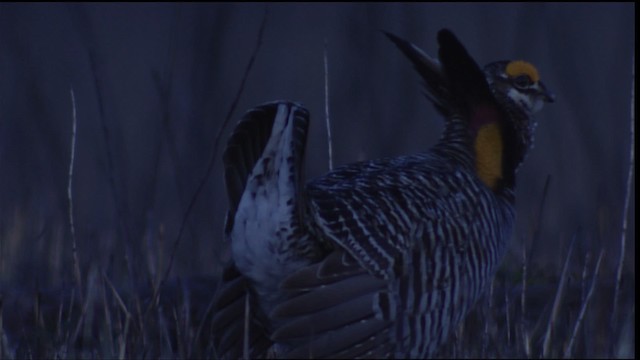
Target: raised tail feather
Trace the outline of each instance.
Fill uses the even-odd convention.
[[[239,122],[229,140],[223,156],[223,160],[225,176],[225,183],[229,200],[229,213],[233,215],[236,211],[241,197],[246,185],[246,182],[254,166],[259,159],[268,141],[270,135],[274,120],[276,108],[272,106],[263,106],[251,110],[246,113],[241,121]],[[227,222],[227,230],[232,226],[232,216]]]
[[[459,99],[464,103],[458,105],[473,107],[480,105],[491,105],[497,112],[499,107],[496,102],[483,71],[452,32],[447,29],[443,29],[438,32],[439,54],[439,58],[441,62],[443,71],[449,82],[450,90],[453,94],[454,98]]]
[[[259,106],[248,111],[236,127],[227,144],[223,157],[225,177],[225,183],[229,200],[229,215],[226,222],[225,233],[233,227],[233,218],[245,189],[247,181],[251,174],[255,165],[259,161],[272,134],[274,123],[279,111],[284,114],[294,111],[295,115],[293,152],[298,154],[296,161],[302,162],[308,124],[308,112],[297,103],[282,101],[276,101]],[[298,173],[298,180],[301,180],[301,174]],[[297,166],[299,172],[302,166]]]
[[[426,90],[425,94],[441,114],[448,118],[453,109],[461,106],[471,108],[480,105],[489,105],[494,108],[498,108],[483,71],[468,53],[464,47],[450,30],[444,29],[439,31],[438,36],[439,48],[438,59],[432,58],[415,45],[389,32],[383,32],[403,53],[412,63],[415,69],[423,79]]]
[[[253,223],[264,221],[266,228],[257,230],[267,233],[269,226],[277,226],[278,214],[286,217],[291,216],[291,224],[301,224],[302,211],[300,204],[304,196],[298,196],[304,181],[301,172],[309,118],[308,112],[298,104],[286,101],[277,101],[259,106],[247,112],[236,127],[229,141],[223,156],[225,179],[229,200],[229,208],[225,229],[227,236],[233,231],[239,208],[256,208],[256,202],[268,201],[275,215],[259,213],[260,217],[249,219]],[[279,269],[259,269],[252,276],[270,276],[275,278],[258,280],[252,279],[240,265],[248,258],[239,259],[234,252],[234,262],[226,267],[213,307],[215,315],[212,323],[213,341],[217,356],[221,358],[265,357],[273,343],[269,336],[270,324],[263,311],[263,307],[249,283],[253,280],[261,283],[277,280]],[[274,256],[268,252],[272,247],[267,242],[270,238],[258,239],[255,232],[247,234],[242,231],[242,223],[238,220],[241,229],[235,234],[241,239],[231,239],[242,243],[245,239],[260,240],[250,245],[256,254],[248,255],[246,251],[240,251],[241,256],[255,256],[247,259],[255,266],[261,261],[260,257]],[[294,201],[280,203],[280,211],[275,208],[282,195]],[[256,196],[264,197],[256,200]]]
[[[434,105],[439,112],[446,117],[448,116],[452,105],[451,102],[449,88],[440,63],[437,59],[432,58],[415,45],[389,32],[383,32],[405,55],[412,63],[415,69],[423,79],[425,88],[424,94]]]

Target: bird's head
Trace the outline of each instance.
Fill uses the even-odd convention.
[[[548,90],[540,79],[537,69],[531,64],[525,61],[519,60],[513,61],[501,61],[493,62],[485,66],[484,70],[487,80],[497,99],[510,102],[510,105],[514,105],[528,116],[542,109],[544,103],[554,102],[555,96]]]

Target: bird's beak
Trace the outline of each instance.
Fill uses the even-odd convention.
[[[550,103],[551,103],[555,102],[556,96],[552,92],[548,90],[544,84],[540,81],[538,82],[539,90],[539,91],[542,96],[544,101]]]

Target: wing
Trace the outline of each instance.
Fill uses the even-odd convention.
[[[432,181],[431,191],[437,191],[439,195],[435,201],[432,193],[421,188],[423,193],[403,182],[399,188],[383,184],[368,198],[352,186],[352,193],[323,191],[320,203],[316,203],[316,216],[325,216],[323,228],[327,235],[337,243],[336,250],[321,263],[306,267],[284,280],[283,287],[292,292],[292,297],[279,305],[270,317],[278,321],[272,340],[292,346],[277,355],[288,357],[380,357],[391,355],[401,358],[421,358],[433,355],[468,312],[490,280],[506,247],[514,217],[511,207],[500,206],[491,192],[470,182],[471,173],[453,172],[435,181],[425,174],[423,181]],[[405,175],[415,181],[420,174],[405,170]],[[366,182],[362,171],[359,177],[360,185]]]
[[[406,252],[414,241],[416,226],[423,223],[432,224],[442,221],[445,216],[456,216],[450,209],[448,202],[455,201],[456,191],[446,180],[453,172],[451,165],[430,153],[426,153],[407,157],[379,160],[353,164],[337,169],[328,175],[307,184],[306,192],[310,217],[313,221],[310,226],[329,240],[343,248],[370,273],[382,278],[388,278],[393,260]]]
[[[255,358],[263,356],[273,343],[269,338],[263,317],[260,313],[251,309],[259,309],[256,300],[249,289],[248,280],[232,265],[228,265],[223,273],[220,286],[217,291],[213,306],[214,316],[211,327],[214,348],[219,359]],[[248,354],[244,354],[245,350],[245,339],[248,335],[247,348]]]
[[[390,323],[377,317],[373,306],[377,294],[386,289],[386,282],[369,274],[350,256],[341,250],[336,250],[321,262],[301,269],[285,280],[281,288],[293,296],[275,308],[270,317],[279,324],[271,337],[275,341],[288,344],[276,355],[283,358],[348,358],[365,357],[378,358],[387,357],[393,348],[388,340]]]

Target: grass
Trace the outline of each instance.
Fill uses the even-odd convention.
[[[210,305],[216,286],[216,276],[208,276],[171,279],[157,289],[144,283],[133,292],[121,291],[99,267],[91,267],[82,274],[86,284],[82,300],[73,283],[53,289],[38,289],[31,291],[3,291],[0,301],[1,357],[5,359],[24,358],[217,358],[209,342]],[[524,276],[521,257],[510,253],[485,296],[443,348],[439,357],[494,357],[498,358],[579,357],[608,357],[610,347],[615,349],[613,357],[634,357],[634,316],[625,316],[616,331],[620,336],[612,340],[608,336],[608,315],[611,311],[616,275],[601,273],[603,253],[585,265],[579,264],[577,254],[565,248],[565,265],[561,273],[546,276],[532,263],[527,280]],[[619,308],[634,311],[632,285],[622,282]],[[526,310],[522,307],[521,297],[526,298]],[[569,273],[584,273],[574,279]],[[149,316],[145,317],[145,309],[149,309]],[[528,286],[522,287],[524,278]]]
[[[0,357],[4,359],[27,358],[217,358],[210,340],[211,305],[217,282],[217,275],[167,279],[167,272],[160,276],[174,255],[152,250],[165,243],[161,227],[147,242],[149,246],[148,256],[140,267],[146,269],[145,279],[132,288],[127,286],[126,276],[117,275],[76,251],[73,231],[49,231],[37,235],[35,248],[27,249],[35,242],[28,235],[25,216],[18,212],[0,236],[0,278],[5,285],[9,279],[20,279],[26,266],[46,276],[27,287],[12,282],[0,290]],[[575,233],[568,247],[560,247],[563,260],[562,271],[551,271],[531,261],[525,245],[520,253],[508,253],[490,288],[483,298],[442,348],[439,357],[493,357],[497,358],[600,357],[631,358],[635,356],[635,315],[633,274],[620,272],[623,255],[615,265],[616,271],[604,272],[602,264],[607,255],[600,249],[587,249],[583,260],[572,244],[582,241],[587,234]],[[543,224],[545,197],[554,195],[548,180],[542,192],[537,216],[530,231],[519,236],[537,241]],[[73,228],[73,213],[70,208],[69,225]],[[120,273],[128,274],[125,261]],[[69,191],[69,205],[71,209],[73,193]],[[71,190],[72,164],[68,186]],[[568,239],[558,239],[558,243],[566,243]],[[59,281],[64,278],[73,280],[66,283]],[[598,254],[594,263],[592,254]]]
[[[212,155],[205,174],[184,213],[177,238],[172,243],[165,240],[162,224],[144,240],[148,246],[146,256],[137,263],[130,248],[115,249],[117,260],[101,258],[99,249],[89,249],[89,242],[76,238],[73,202],[73,176],[77,121],[74,91],[70,91],[72,106],[72,130],[68,182],[69,221],[39,221],[17,209],[13,217],[0,223],[0,359],[71,358],[217,358],[211,343],[211,307],[218,275],[214,274],[184,277],[170,277],[180,241],[191,211],[212,171],[223,130],[232,117],[259,48],[267,17],[265,13],[254,50],[226,119],[215,138]],[[547,265],[532,262],[532,250],[523,245],[522,252],[508,253],[490,288],[440,351],[439,357],[493,357],[497,358],[598,357],[631,358],[635,356],[635,274],[624,272],[624,258],[634,164],[634,121],[632,117],[630,162],[620,237],[620,257],[613,262],[614,272],[605,266],[608,254],[598,248],[589,248],[580,253],[573,244],[593,235],[577,233],[571,237],[558,236],[558,251],[562,256],[562,267],[550,270]],[[107,147],[109,183],[122,229],[119,234],[100,234],[104,243],[128,243],[125,204],[121,201],[113,164],[113,156]],[[525,238],[535,243],[540,239],[545,200],[553,194],[549,178],[541,194],[537,214],[530,231],[517,231],[518,243],[526,244]],[[328,64],[325,44],[325,113],[329,139]],[[109,145],[109,129],[102,118],[103,135]]]

